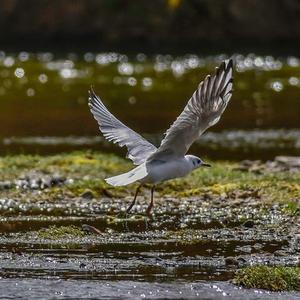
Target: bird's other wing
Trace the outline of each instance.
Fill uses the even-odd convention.
[[[107,140],[117,144],[121,147],[126,146],[128,150],[127,157],[132,160],[135,165],[139,165],[143,163],[151,154],[157,150],[157,148],[141,136],[131,129],[126,126],[110,113],[103,103],[93,90],[94,89],[89,89],[89,104],[90,110],[98,124],[99,128],[103,135]]]
[[[231,59],[223,62],[216,70],[215,74],[212,76],[208,75],[199,85],[182,112],[171,126],[166,132],[164,137],[158,150],[149,157],[147,161],[159,160],[163,161],[173,158],[184,156],[192,144],[205,130],[218,122],[230,99],[232,94],[233,76],[232,78],[233,68],[233,63]]]

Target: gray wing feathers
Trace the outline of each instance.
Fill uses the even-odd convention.
[[[222,63],[213,76],[208,75],[199,85],[198,88],[191,97],[183,111],[168,130],[167,130],[159,148],[154,154],[150,156],[148,160],[152,160],[156,159],[161,160],[170,156],[179,157],[185,155],[191,145],[208,127],[212,126],[218,122],[231,97],[232,91],[232,82],[233,84],[232,72],[233,64],[231,60]]]
[[[128,150],[127,157],[132,160],[135,165],[139,165],[143,163],[151,154],[157,150],[157,148],[146,140],[141,136],[121,122],[109,112],[100,99],[94,92],[92,89],[89,92],[89,106],[92,113],[97,122],[98,122],[99,128],[103,135],[107,140],[117,144],[121,147],[126,146]]]

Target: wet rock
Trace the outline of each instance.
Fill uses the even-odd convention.
[[[51,176],[48,176],[41,178],[40,187],[42,189],[48,188],[52,186],[52,180]]]
[[[261,172],[261,168],[263,164],[262,161],[258,160],[253,161],[249,160],[243,160],[242,162],[241,160],[239,167],[236,168],[236,170],[243,171],[249,171],[257,173],[259,173]]]
[[[0,199],[0,210],[9,211],[7,210],[14,211],[12,210],[18,209],[18,207],[16,201],[12,199]]]
[[[83,269],[86,268],[86,264],[82,263],[80,263],[79,268]]]
[[[238,246],[236,249],[236,251],[244,253],[246,253],[250,254],[252,251],[252,249],[250,245],[247,245],[243,246]]]
[[[256,223],[252,220],[246,220],[243,224],[244,227],[249,228],[253,228],[255,224]]]
[[[237,260],[239,264],[245,264],[247,261],[245,257],[239,256],[235,259]]]
[[[286,156],[279,156],[275,157],[275,162],[279,163],[291,168],[293,167],[298,168],[300,169],[300,157]]]
[[[290,254],[288,253],[284,250],[276,250],[274,253],[275,256],[287,256]]]
[[[37,190],[42,189],[49,188],[53,186],[60,185],[66,183],[66,179],[64,177],[57,174],[52,175],[46,174],[39,172],[34,172],[36,171],[32,172],[31,172],[25,176],[20,177],[19,179],[15,180],[14,184],[17,188],[24,189],[28,189]]]
[[[66,182],[66,178],[65,177],[58,174],[54,174],[51,178],[50,176],[51,180],[51,186],[56,185],[62,184]]]
[[[83,224],[82,226],[82,230],[87,233],[90,234],[102,234],[102,232],[98,229],[93,226],[91,226],[87,224]]]
[[[229,256],[231,257],[227,257],[226,256],[225,261],[226,266],[238,266],[239,264],[238,260],[234,257],[233,257]]]
[[[86,190],[79,196],[85,199],[90,199],[91,201],[91,199],[95,198],[95,197],[92,191],[90,190]]]
[[[15,180],[15,186],[18,188],[23,189],[27,189],[28,187],[28,182],[26,180],[22,179],[19,179]]]
[[[12,182],[8,181],[4,181],[0,182],[0,190],[6,190],[12,188],[14,186]]]
[[[38,189],[42,186],[41,185],[42,180],[39,178],[34,178],[30,179],[29,177],[28,181],[29,185],[28,183],[30,189]]]
[[[259,250],[263,248],[263,245],[260,243],[255,243],[253,246],[253,247],[255,250]]]
[[[238,167],[235,170],[252,172],[258,174],[277,172],[291,172],[295,173],[300,172],[300,157],[296,156],[278,156],[272,161],[268,161],[264,163],[262,161],[256,160],[255,161],[247,160],[242,161]]]

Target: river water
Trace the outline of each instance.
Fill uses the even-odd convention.
[[[79,282],[75,280],[61,280],[54,277],[45,280],[37,279],[2,279],[0,283],[1,299],[92,299],[204,299],[209,300],[230,299],[257,300],[255,299],[276,300],[293,300],[300,299],[300,293],[275,293],[259,290],[247,290],[238,288],[231,284],[226,282],[183,282],[169,283],[130,281],[92,281],[82,280]]]
[[[166,54],[146,55],[142,53],[127,55],[113,52],[105,53],[73,53],[57,54],[50,52],[33,53],[25,52],[11,53],[0,51],[0,135],[1,153],[14,153],[18,152],[47,154],[78,149],[93,149],[124,154],[118,148],[110,145],[101,138],[95,121],[92,117],[87,106],[87,91],[92,86],[110,110],[126,124],[144,135],[158,145],[164,132],[175,119],[201,80],[229,55],[202,56],[197,54],[175,55]],[[299,99],[300,77],[300,60],[296,57],[274,57],[270,55],[243,54],[232,54],[235,61],[234,88],[233,97],[220,122],[195,144],[191,150],[193,153],[212,158],[225,159],[257,158],[268,159],[280,154],[296,155],[300,153],[300,103]]]

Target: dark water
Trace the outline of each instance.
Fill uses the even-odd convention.
[[[207,73],[211,73],[214,69],[228,55],[204,56],[189,54],[180,56],[170,55],[146,55],[141,53],[129,56],[117,53],[68,53],[60,56],[50,52],[42,53],[6,53],[0,50],[0,123],[1,153],[23,152],[36,153],[51,153],[89,148],[120,153],[118,149],[104,142],[98,134],[97,126],[87,107],[87,90],[92,85],[112,112],[126,124],[149,137],[157,145],[163,133],[178,115],[197,86]],[[208,135],[192,148],[192,152],[219,159],[237,159],[247,157],[266,159],[279,154],[299,155],[300,105],[299,95],[300,87],[300,60],[296,57],[281,57],[235,54],[234,94],[230,104],[219,123],[209,131]]]

